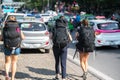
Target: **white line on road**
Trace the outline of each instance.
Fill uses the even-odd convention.
[[[88,70],[89,72],[95,76],[102,80],[114,80],[114,79],[110,77],[107,75],[106,75],[99,71],[95,69],[90,66],[89,65]],[[75,59],[72,58],[74,57],[70,55],[66,56],[68,57],[68,61],[69,60],[79,66],[80,66],[80,61],[79,60],[75,58]]]

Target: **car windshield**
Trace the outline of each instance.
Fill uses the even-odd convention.
[[[102,23],[97,25],[99,29],[104,30],[116,30],[120,29],[120,27],[118,23]]]
[[[44,24],[40,23],[30,22],[26,22],[18,24],[20,25],[21,30],[26,31],[44,31],[46,29]]]

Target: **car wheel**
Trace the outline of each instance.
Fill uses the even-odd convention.
[[[50,49],[45,49],[45,53],[49,53],[50,51]]]

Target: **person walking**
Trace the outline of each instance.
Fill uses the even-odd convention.
[[[68,20],[68,24],[70,32],[71,33],[72,33],[74,29],[73,25],[73,21],[71,17],[69,22]]]
[[[89,53],[94,51],[95,43],[94,45],[95,36],[94,31],[92,27],[88,25],[88,21],[85,19],[81,22],[81,26],[79,27],[77,32],[76,33],[76,38],[78,41],[78,43],[76,45],[77,50],[79,51],[80,63],[81,67],[83,71],[83,75],[82,76],[84,80],[88,79],[87,78],[88,68],[88,63]]]
[[[61,61],[61,66],[62,80],[66,80],[66,66],[67,52],[68,44],[72,39],[71,35],[70,34],[67,29],[68,24],[67,23],[64,17],[65,16],[61,16],[57,21],[56,19],[56,25],[54,29],[52,35],[53,33],[53,52],[55,60],[55,71],[56,75],[54,79],[52,80],[59,80],[60,68],[59,70],[60,66],[59,65]]]
[[[16,16],[9,16],[7,22],[6,21],[5,26],[2,31],[2,38],[0,39],[3,39],[4,47],[5,61],[5,80],[10,80],[15,80],[15,77],[17,65],[18,56],[20,53],[20,46],[21,40],[25,38],[25,37],[21,30],[20,29],[15,17]],[[10,68],[11,66],[11,72],[12,74],[11,79],[10,79],[9,74]]]

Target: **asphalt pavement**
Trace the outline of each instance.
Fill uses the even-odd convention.
[[[48,54],[38,50],[26,50],[24,51],[20,54],[20,55],[18,59],[17,70],[16,77],[15,75],[16,79],[17,80],[53,80],[53,79],[55,76],[55,70],[54,63],[55,65],[54,57],[52,51]],[[75,64],[74,60],[72,61],[71,62],[72,58],[70,61],[70,57],[68,54],[67,65],[67,80],[83,80],[81,76],[83,74],[79,64]],[[4,74],[4,57],[3,50],[1,46],[2,46],[2,43],[0,43],[0,78],[1,80],[5,80],[4,77],[5,77]],[[99,79],[94,75],[93,75],[90,73],[88,73],[88,77],[87,80],[101,80]],[[60,79],[61,80],[61,76]]]

